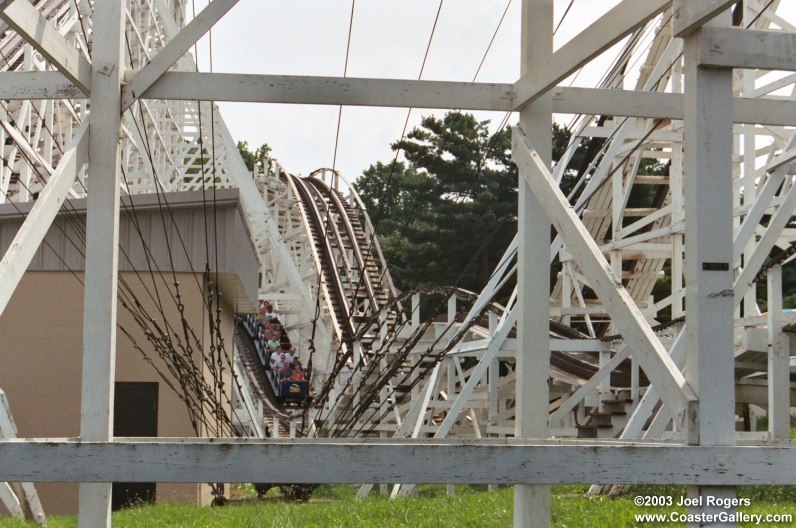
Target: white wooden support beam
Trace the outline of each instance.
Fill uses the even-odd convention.
[[[480,367],[479,378],[484,374],[494,358],[490,353],[497,350],[508,335],[507,327],[515,326],[511,316],[516,317],[517,337],[514,436],[518,438],[547,438],[549,434],[548,422],[550,394],[549,384],[550,372],[550,278],[548,273],[538,273],[549,268],[546,251],[540,251],[550,246],[550,222],[539,205],[539,198],[528,184],[524,169],[520,166],[517,218],[517,304],[507,318],[501,321],[503,325],[495,334],[489,348],[476,369]],[[547,62],[553,54],[554,0],[522,0],[522,20],[520,74],[525,78],[546,70]],[[554,117],[551,94],[541,94],[520,110],[520,124],[539,148],[540,161],[548,168],[552,166],[553,145],[550,129]],[[546,486],[514,486],[514,528],[550,527],[550,488]]]
[[[549,434],[548,420],[550,359],[549,336],[550,295],[549,274],[538,272],[549,268],[547,252],[542,250],[549,247],[550,223],[539,204],[539,198],[527,183],[527,175],[519,175],[517,253],[517,304],[511,313],[516,317],[517,337],[514,437],[545,439]],[[527,78],[545,70],[553,53],[554,1],[550,0],[522,0],[521,59],[521,76]],[[520,123],[539,149],[540,162],[548,168],[552,166],[552,103],[550,94],[541,94],[522,108],[520,115]],[[545,486],[515,486],[514,491],[514,528],[549,527],[551,520],[550,487]],[[494,358],[490,353],[496,343],[494,354],[508,335],[507,327],[515,326],[508,317],[495,335],[489,349],[479,363],[479,379],[484,374]],[[468,386],[474,380],[472,374]]]
[[[410,438],[419,438],[421,428],[426,418],[426,412],[439,376],[440,364],[438,363],[432,371],[426,382],[425,389],[422,394],[421,403],[417,414],[415,418],[415,423],[412,429]]]
[[[477,364],[473,369],[468,379],[452,404],[445,418],[435,433],[434,438],[445,438],[458,419],[461,412],[472,395],[474,390],[498,354],[510,331],[517,321],[518,311],[515,307],[510,313],[508,317],[498,328],[493,336],[489,340],[489,345]],[[548,318],[544,321],[547,325]]]
[[[619,437],[622,440],[629,440],[643,438],[643,429],[660,401],[658,394],[654,386],[649,386],[645,392],[641,400],[636,406],[632,414]],[[671,347],[671,351],[670,356],[677,366],[681,366],[685,360],[685,331],[681,330]]]
[[[428,378],[421,396],[415,398],[416,402],[412,407],[409,414],[417,413],[412,416],[414,423],[411,431],[410,438],[415,439],[419,438],[423,424],[425,423],[429,404],[432,395],[437,384],[441,367],[441,363],[437,363]],[[394,499],[399,496],[407,497],[414,488],[414,484],[408,484],[404,486],[396,484],[390,494],[390,499]],[[398,438],[403,437],[408,428],[402,424],[394,436]],[[410,424],[408,415],[404,423]]]
[[[91,65],[55,28],[28,0],[17,0],[5,5],[4,9],[0,10],[0,18],[5,22],[37,50],[52,64],[56,67],[78,88],[85,94],[89,94],[91,74]]]
[[[520,109],[545,93],[578,69],[662,12],[671,4],[671,0],[624,0],[588,27],[553,54],[552,52],[532,71],[526,71],[514,86],[514,109]]]
[[[262,259],[265,246],[279,257],[280,263],[284,268],[292,293],[301,294],[301,305],[305,315],[310,314],[314,307],[314,303],[299,270],[291,256],[288,248],[281,236],[275,221],[269,209],[236,149],[232,136],[223,120],[219,118],[219,112],[215,111],[216,121],[215,132],[219,141],[224,143],[230,154],[227,158],[229,162],[228,170],[230,178],[240,190],[241,204],[249,223],[250,229],[261,236],[268,238],[254,241],[258,244],[258,258]]]
[[[699,64],[713,67],[796,71],[796,34],[783,32],[754,30],[728,27],[703,27],[697,35],[698,40],[694,53]]]
[[[22,520],[24,520],[25,516],[18,499],[16,495],[7,482],[0,482],[0,501],[5,506],[12,517]]]
[[[682,117],[682,98],[681,94],[651,92],[638,90],[629,90],[571,87],[557,86],[552,91],[553,110],[558,113],[571,113],[589,115],[598,115],[677,119]]]
[[[635,303],[621,283],[621,278],[615,276],[599,248],[552,178],[550,173],[522,132],[515,128],[513,138],[513,153],[515,161],[536,195],[541,207],[565,241],[568,249],[580,266],[590,285],[607,308],[614,324],[629,346],[633,348],[646,374],[661,394],[665,403],[678,412],[690,409],[696,400],[696,396],[678,368],[674,364],[665,348],[653,332]]]
[[[754,202],[748,210],[743,222],[735,235],[733,243],[733,266],[740,262],[741,257],[747,245],[751,240],[763,216],[768,209],[775,194],[785,179],[785,170],[778,170],[768,175],[769,176],[758,192]]]
[[[199,13],[173,38],[157,54],[149,63],[136,73],[131,82],[123,88],[122,101],[122,112],[130,107],[133,103],[143,93],[173,65],[219,20],[236,4],[239,0],[214,0]]]
[[[28,170],[32,169],[31,165],[38,164],[41,166],[48,176],[54,173],[54,168],[47,163],[41,155],[38,150],[34,149],[32,145],[37,143],[37,141],[28,137],[22,133],[18,125],[14,125],[9,121],[1,121],[0,125],[4,130],[9,138],[11,138],[15,145],[21,152],[26,159],[25,164],[25,169]]]
[[[738,0],[703,0],[696,2],[689,0],[674,0],[673,5],[673,32],[675,37],[685,37],[701,27],[706,22],[722,11],[728,9],[731,5],[736,3]]]
[[[0,500],[5,506],[12,517],[24,520],[25,516],[18,496],[8,483],[0,481]],[[16,427],[9,409],[7,400],[2,390],[0,390],[0,438],[15,438],[17,433]]]
[[[166,72],[140,97],[150,99],[179,100],[200,100],[281,103],[430,108],[459,108],[467,110],[497,110],[506,111],[512,109],[512,85],[508,84],[361,78],[211,73],[179,72]]]
[[[6,506],[11,514],[16,517],[33,521],[46,526],[46,518],[35,488],[31,482],[0,482],[0,499]],[[18,432],[12,416],[9,403],[4,392],[0,389],[0,438],[12,439],[17,437]]]
[[[733,287],[735,298],[735,306],[739,305],[741,300],[748,289],[752,286],[754,279],[768,255],[779,239],[783,230],[790,221],[793,213],[796,209],[796,185],[792,185],[788,190],[781,204],[777,210],[771,217],[763,234],[751,255],[747,254],[745,258],[744,268],[735,280]]]
[[[699,396],[697,420],[686,423],[687,442],[707,446],[735,445],[734,329],[733,276],[732,160],[733,146],[732,113],[732,70],[728,68],[713,68],[702,66],[700,53],[704,33],[717,28],[704,27],[684,39],[685,86],[684,101],[684,140],[685,256],[684,271],[687,279],[686,298],[686,374],[690,385]],[[700,496],[703,507],[695,508],[695,512],[716,513],[720,511],[708,505],[705,498],[709,496],[728,498],[736,497],[734,488],[703,488],[688,491]],[[725,23],[729,17],[722,17],[710,23]]]
[[[147,99],[178,100],[206,100],[272,103],[397,107],[507,111],[512,109],[512,85],[504,84],[409,80],[217,73],[175,72],[165,72],[140,98]],[[682,119],[682,95],[631,90],[622,90],[558,86],[553,91],[552,112],[561,113]],[[789,100],[761,99],[735,97],[734,101],[734,122],[784,126],[796,124],[796,112]]]
[[[95,4],[93,19],[93,58],[91,80],[91,112],[89,118],[89,180],[86,228],[86,280],[84,292],[83,349],[80,438],[84,441],[112,441],[113,435],[114,380],[115,374],[120,177],[121,89],[124,44],[125,0],[105,0]],[[81,484],[79,492],[79,528],[110,526],[111,484],[90,482]]]
[[[388,480],[393,482],[535,484],[601,482],[611,484],[701,484],[796,485],[796,446],[770,446],[699,447],[656,443],[602,443],[570,441],[525,441],[513,439],[447,440],[414,440],[410,442],[371,441],[361,442],[307,439],[215,441],[197,439],[179,440],[158,438],[155,442],[137,439],[118,439],[114,442],[84,442],[62,439],[0,440],[0,481],[33,480],[40,482],[109,482],[119,480],[135,482],[250,482],[262,479],[263,461],[268,460],[269,479],[286,483],[306,482],[307,474],[296,471],[295,460],[300,459],[313,469],[313,481],[319,483],[380,483]],[[465,464],[461,461],[479,461],[473,464]]]
[[[663,93],[634,90],[626,90],[568,87],[558,86],[553,91],[553,111],[557,113],[571,113],[575,114],[620,116],[683,120],[683,95],[675,93]],[[791,101],[786,99],[758,99],[746,97],[733,97],[733,122],[780,126],[796,125],[796,112]]]
[[[768,320],[768,337],[769,343],[768,366],[768,411],[769,437],[772,440],[781,442],[790,440],[790,387],[789,338],[783,333],[782,290],[782,266],[778,264],[768,270],[767,278]]]
[[[607,378],[610,379],[610,374],[614,370],[629,356],[631,349],[625,346],[601,367],[597,373],[588,380],[585,384],[580,387],[555,411],[550,415],[549,422],[554,423],[561,420],[582,401],[588,393],[597,388],[600,383]]]
[[[72,142],[66,149],[60,162],[39,196],[0,262],[0,315],[4,311],[13,293],[45,236],[64,201],[70,192],[76,176],[85,161],[88,148],[87,126],[83,125],[76,134]]]
[[[0,100],[27,100],[50,99],[77,99],[83,97],[83,93],[62,73],[58,71],[35,71],[31,72],[0,72]]]

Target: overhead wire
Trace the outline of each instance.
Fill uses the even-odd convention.
[[[564,15],[562,18],[557,27],[560,27],[561,22],[563,22],[563,19],[566,15],[566,11]],[[505,126],[505,122],[498,128],[502,130],[503,126]],[[618,170],[619,166],[612,171],[612,174]],[[627,158],[620,164],[620,168],[621,167],[628,158]],[[639,142],[639,145],[644,141],[642,139],[642,142]],[[651,131],[646,135],[648,136],[651,132]],[[570,4],[569,8],[570,6],[571,8],[571,2]],[[567,11],[567,13],[569,9],[568,7]],[[510,113],[506,116],[510,115]],[[637,60],[639,60],[638,57]],[[503,120],[506,121],[506,119]],[[655,128],[651,129],[654,130],[654,129]],[[494,135],[493,138],[495,137]]]
[[[432,43],[436,32],[442,9],[445,0],[440,0],[436,12],[430,35],[428,39],[420,69],[418,80],[422,78],[428,59]],[[347,351],[342,357],[339,353],[343,346],[342,341],[335,356],[335,363],[333,367],[333,371],[339,369],[342,362],[347,360],[352,351]],[[314,351],[314,339],[315,331],[319,314],[320,290],[317,291],[318,297],[316,300],[316,316],[313,320],[311,347],[311,351]],[[409,107],[402,131],[401,138],[405,136],[412,109]],[[387,186],[393,175],[399,152],[397,150],[390,175],[388,178]],[[347,321],[350,322],[353,312],[352,308],[348,310]],[[368,246],[372,246],[375,234],[375,230],[371,235],[371,240]],[[352,1],[351,23],[353,23],[353,0]],[[363,271],[360,282],[365,280]],[[370,247],[367,253],[367,256],[371,254]],[[356,294],[353,297],[352,302],[355,302]],[[349,30],[349,46],[350,44],[350,28]],[[346,55],[350,52],[347,48]],[[346,69],[348,59],[346,57]]]
[[[499,31],[511,4],[511,0],[509,0],[502,14],[495,30],[492,35],[486,50],[473,77],[473,83],[477,78]],[[389,185],[389,180],[393,177],[395,169],[397,165],[397,158],[400,153],[401,143],[406,132],[406,127],[402,134],[402,139],[397,144],[395,158],[392,163],[387,185]],[[334,354],[338,357],[333,368],[333,372],[338,373],[342,367],[342,363],[351,355],[349,353],[339,358],[339,347],[338,353]],[[372,253],[372,249],[375,239],[375,224],[374,230],[371,234],[366,253],[369,257]],[[424,55],[423,65],[421,67],[421,77],[427,61],[430,48],[431,40],[433,37],[433,31]],[[488,155],[488,152],[497,137],[497,132],[490,140],[488,148],[485,151],[481,160],[478,165],[481,166],[484,158]],[[334,374],[327,382],[322,390],[322,398],[327,394],[330,389],[330,382],[333,382]],[[501,125],[500,130],[504,127],[512,112],[508,112],[505,117]],[[434,25],[434,30],[439,20],[439,15],[442,7],[440,3]],[[379,283],[383,282],[386,268],[383,268],[381,275],[379,279]],[[357,289],[358,292],[365,274],[361,274],[360,285]],[[462,118],[461,112],[457,111],[456,118]],[[379,201],[380,211],[383,207],[383,202]],[[416,209],[419,203],[415,200],[414,208]],[[392,257],[394,257],[396,248],[394,248]],[[349,310],[349,319],[353,312]],[[397,335],[398,331],[394,331],[392,335]],[[407,117],[407,123],[410,111],[410,108]],[[408,317],[403,323],[408,322]],[[476,252],[476,255],[480,255],[480,252]],[[468,263],[467,270],[470,267]],[[463,195],[461,199],[465,197]],[[387,324],[385,322],[381,324]]]

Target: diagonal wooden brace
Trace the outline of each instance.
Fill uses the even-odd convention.
[[[545,66],[528,73],[514,84],[514,110],[519,109],[532,102],[551,89],[578,69],[645,24],[670,6],[672,0],[624,0],[546,59]]]
[[[86,158],[88,144],[86,130],[88,126],[87,121],[81,127],[66,150],[61,160],[42,191],[5,254],[0,262],[0,314],[2,314],[19,282],[45,236],[62,204],[68,195],[76,176]]]
[[[87,96],[90,92],[91,65],[88,60],[58,32],[52,24],[27,0],[18,0],[0,3],[0,18],[5,22],[37,50],[52,64],[59,70],[78,88]]]
[[[214,0],[189,23],[156,54],[154,58],[135,75],[129,85],[124,87],[122,97],[122,112],[128,108],[173,65],[219,20],[236,4],[239,0]]]
[[[675,415],[682,410],[693,410],[697,398],[681,372],[673,362],[666,349],[653,332],[632,298],[615,275],[599,248],[554,181],[550,172],[520,129],[514,127],[513,140],[513,157],[545,213],[566,243],[569,251],[578,263],[591,286],[605,305],[616,327],[636,353],[643,369],[660,394],[665,404],[669,405]]]

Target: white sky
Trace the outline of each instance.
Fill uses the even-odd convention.
[[[242,0],[213,28],[213,64],[215,72],[339,76],[343,73],[351,0]],[[437,0],[358,0],[355,9],[348,72],[349,77],[417,78],[438,5]],[[273,149],[273,153],[291,172],[306,174],[317,168],[332,166],[338,109],[331,106],[221,103],[222,113],[235,139],[248,141],[252,148],[266,141]],[[423,77],[427,80],[471,81],[508,0],[448,0],[444,3]],[[343,111],[336,167],[349,178],[355,179],[372,163],[391,160],[394,155],[388,144],[399,138],[407,110],[364,107],[345,107]],[[520,0],[513,1],[477,80],[483,82],[514,82],[519,74]],[[576,0],[556,36],[556,48],[570,39],[586,25],[617,4],[620,0]],[[593,85],[608,65],[610,50],[579,75],[576,85]],[[199,61],[202,71],[209,71],[209,45],[206,37],[200,42]],[[481,112],[478,116],[497,125],[505,114]],[[557,22],[570,0],[555,0]],[[412,114],[410,128],[431,110],[416,110]],[[206,0],[196,0],[197,12],[207,4]]]

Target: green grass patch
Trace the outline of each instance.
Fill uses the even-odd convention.
[[[458,527],[511,527],[513,519],[513,490],[509,486],[490,492],[483,486],[456,486],[456,495],[447,495],[445,486],[420,486],[418,498],[391,500],[378,496],[376,489],[366,500],[356,501],[356,488],[346,485],[320,486],[310,502],[301,504],[282,502],[273,489],[265,501],[231,505],[220,508],[204,508],[171,504],[139,507],[113,513],[113,525],[120,528],[185,527],[221,528],[358,527],[405,527],[418,528],[447,526]],[[615,499],[606,497],[590,498],[585,495],[588,486],[553,486],[552,515],[553,526],[563,528],[589,527],[606,528],[638,526],[633,517],[638,513],[668,513],[673,510],[685,512],[684,508],[647,508],[634,506],[633,500],[636,495],[653,495],[670,496],[675,500],[684,493],[683,488],[675,486],[654,486],[634,487],[625,495]],[[796,520],[796,487],[780,486],[764,487],[738,487],[738,496],[750,498],[751,506],[740,510],[749,513],[792,513]],[[52,516],[48,523],[51,528],[77,528],[77,518]],[[30,528],[37,526],[5,518],[0,521],[0,528]],[[644,526],[681,526],[675,523],[650,524]]]

